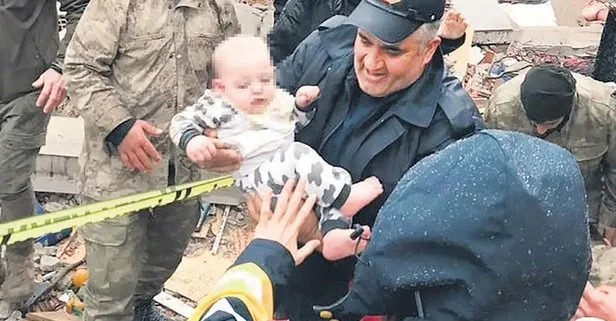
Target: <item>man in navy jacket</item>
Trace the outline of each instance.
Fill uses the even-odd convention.
[[[379,209],[403,174],[419,160],[482,128],[483,124],[475,105],[456,78],[447,71],[440,47],[441,40],[438,36],[439,22],[445,10],[445,0],[363,0],[349,17],[335,16],[325,22],[302,42],[291,56],[278,65],[277,79],[280,86],[293,94],[302,85],[318,85],[322,96],[313,104],[316,111],[309,125],[299,132],[296,139],[311,146],[329,163],[347,169],[355,182],[373,175],[378,177],[384,186],[384,194],[354,216],[355,223],[372,225]],[[277,309],[277,317],[306,321],[315,319],[310,304],[325,304],[340,296],[347,290],[353,268],[353,259],[335,262],[326,261],[319,253],[315,253],[290,277],[291,291]],[[228,169],[240,160],[229,156],[234,155],[232,151],[219,150],[216,157],[209,165],[210,170]]]

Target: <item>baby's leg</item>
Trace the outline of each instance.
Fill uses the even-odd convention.
[[[254,171],[244,177],[240,183],[240,188],[257,190],[261,195],[271,190],[274,195],[279,195],[286,181],[292,178],[304,178],[306,182],[306,194],[317,196],[317,205],[324,207],[330,207],[339,208],[345,216],[350,217],[381,194],[383,190],[379,180],[373,177],[352,185],[350,174],[342,168],[332,166],[323,160],[313,149],[306,145],[295,141],[285,151],[277,151],[269,162],[262,164]]]
[[[332,207],[340,209],[343,215],[350,217],[354,215],[362,208],[368,204],[383,192],[382,186],[376,177],[371,177],[361,182],[352,185],[351,176],[345,169],[328,164],[318,153],[308,146],[298,142],[294,142],[287,150],[286,154],[295,164],[295,170],[299,176],[307,180],[306,192],[311,195],[316,195],[318,200],[318,205],[324,207]]]

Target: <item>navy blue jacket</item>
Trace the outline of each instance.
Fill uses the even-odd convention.
[[[398,181],[408,169],[420,159],[483,127],[483,122],[473,101],[463,89],[459,80],[449,73],[445,67],[442,55],[439,50],[418,81],[408,88],[393,94],[383,101],[390,106],[361,125],[361,134],[349,138],[340,154],[339,165],[350,172],[354,182],[376,175],[384,185],[384,192],[381,197],[355,215],[357,223],[372,225],[379,209]],[[302,85],[319,85],[322,97],[315,103],[316,112],[310,124],[299,133],[296,139],[310,146],[322,155],[322,146],[346,116],[351,102],[360,92],[353,67],[353,45],[357,30],[354,26],[344,24],[346,17],[335,16],[325,22],[302,42],[291,56],[278,65],[277,77],[280,86],[293,93]]]

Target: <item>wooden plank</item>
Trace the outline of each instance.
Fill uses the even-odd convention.
[[[183,317],[188,318],[194,313],[194,308],[188,305],[182,301],[163,291],[156,296],[152,299],[156,302],[180,315],[185,316]]]
[[[26,317],[27,320],[36,321],[79,321],[80,319],[78,316],[70,315],[63,310],[58,311],[50,312],[32,312],[27,314]]]
[[[203,253],[194,257],[183,257],[180,264],[170,279],[167,280],[164,286],[166,290],[179,294],[195,302],[197,302],[210,292],[218,280],[233,263],[234,259],[225,257],[222,255],[215,256],[209,251],[204,249]]]

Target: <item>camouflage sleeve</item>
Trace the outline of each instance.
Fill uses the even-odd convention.
[[[120,32],[125,23],[128,0],[93,0],[89,4],[82,16],[66,52],[64,75],[67,83],[68,94],[88,126],[98,127],[102,131],[109,133],[120,124],[133,117],[120,99],[119,95],[109,79],[112,73],[111,67],[117,54],[119,43]]]
[[[497,129],[496,117],[494,112],[496,107],[493,97],[491,97],[488,101],[485,109],[483,114],[483,118],[487,129]]]
[[[190,139],[203,134],[204,130],[208,128],[217,128],[223,123],[225,123],[233,117],[233,109],[224,100],[211,95],[207,91],[192,105],[187,107],[181,112],[177,114],[172,118],[169,131],[173,143],[184,151]]]
[[[616,109],[610,112],[611,119],[610,124],[610,128],[608,140],[608,150],[603,160],[604,183],[603,190],[603,195],[600,213],[600,217],[601,223],[606,225],[609,227],[616,227]]]
[[[233,5],[230,1],[226,0],[221,0],[219,4],[220,8],[219,19],[222,31],[225,38],[236,35],[240,33],[240,27],[236,13]]]
[[[63,65],[66,51],[68,45],[74,33],[76,27],[83,13],[89,2],[89,0],[59,0],[60,4],[60,10],[67,13],[66,17],[67,21],[66,29],[66,33],[64,37],[61,42],[57,55],[56,59],[53,63],[53,65],[63,69]]]

